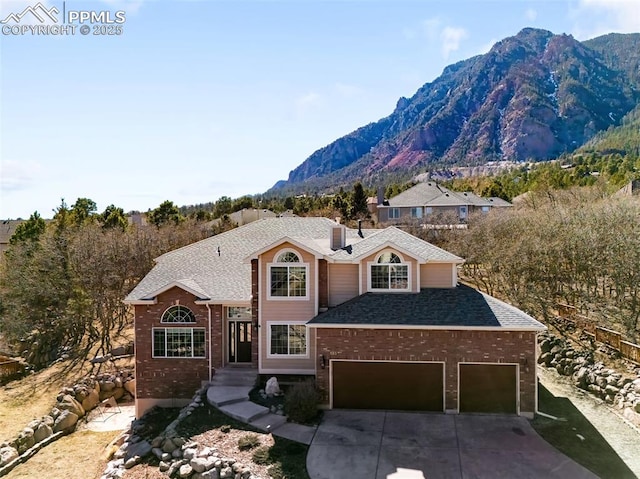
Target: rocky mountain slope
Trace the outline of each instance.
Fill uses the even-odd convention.
[[[418,172],[431,165],[475,165],[497,160],[547,160],[577,149],[600,132],[620,124],[623,117],[640,102],[640,34],[610,34],[580,43],[570,35],[556,35],[548,31],[528,28],[515,35],[496,43],[489,52],[446,67],[437,79],[424,85],[410,98],[400,98],[394,111],[387,117],[358,129],[315,152],[273,188],[286,190],[321,189],[359,179],[374,184],[388,177]]]

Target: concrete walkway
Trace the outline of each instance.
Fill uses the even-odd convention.
[[[249,401],[249,393],[253,387],[247,386],[229,386],[213,385],[207,389],[207,401],[226,415],[245,423],[265,432],[269,432],[276,436],[281,437],[309,445],[314,437],[317,428],[288,422],[286,416],[279,415],[271,413],[268,408]]]
[[[498,479],[505,478],[532,479],[598,479],[595,475],[559,452],[537,434],[526,419],[513,416],[481,415],[459,415],[333,410],[326,411],[307,454],[307,470],[311,479],[423,479],[456,478]]]
[[[102,409],[98,407],[89,412],[85,420],[78,429],[82,429],[100,432],[111,431],[124,430],[128,429],[135,418],[135,406],[132,402],[127,404],[119,404],[117,408]]]

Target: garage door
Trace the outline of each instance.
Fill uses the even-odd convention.
[[[333,382],[333,408],[403,410],[418,411],[444,411],[443,395],[443,363],[387,362],[363,362],[335,360],[331,362]]]
[[[459,398],[460,412],[512,413],[517,413],[517,365],[512,365],[459,364]]]

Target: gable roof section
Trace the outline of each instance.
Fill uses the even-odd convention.
[[[402,253],[407,254],[421,262],[441,262],[464,263],[463,259],[447,251],[433,245],[410,234],[398,228],[392,226],[382,230],[378,230],[369,236],[367,236],[361,241],[352,245],[351,248],[344,248],[331,254],[329,260],[337,261],[344,260],[356,261],[388,247],[396,249]]]
[[[159,295],[175,287],[179,288],[195,296],[200,301],[209,299],[207,294],[194,279],[181,279],[167,284],[161,288],[148,294],[146,298],[141,298],[141,301],[147,302],[153,299]]]
[[[522,311],[495,298],[464,285],[459,285],[455,288],[436,289],[432,288],[423,289],[418,293],[366,293],[317,316],[307,323],[311,327],[361,327],[390,328],[459,329],[475,329],[541,331],[547,329],[544,325]]]
[[[434,182],[423,182],[416,185],[393,197],[388,200],[389,206],[394,207],[410,207],[421,206],[429,204],[435,200],[448,193],[454,193],[446,188],[438,185]]]
[[[327,218],[289,217],[262,219],[164,254],[156,259],[156,265],[138,284],[124,300],[131,304],[149,302],[159,294],[174,286],[180,287],[204,301],[212,303],[249,303],[251,299],[251,270],[250,259],[287,241],[314,254],[317,258],[325,258],[329,261],[356,262],[361,258],[387,247],[392,247],[423,262],[441,262],[462,263],[462,259],[394,227],[381,230],[363,229],[361,237],[355,229],[346,228],[346,240],[348,247],[335,251],[329,249],[329,232],[335,222]]]
[[[471,205],[480,207],[485,206],[492,206],[493,203],[471,192],[456,192],[432,182],[422,182],[388,200],[389,207],[393,207],[446,206],[460,206]]]

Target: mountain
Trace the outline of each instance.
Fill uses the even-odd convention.
[[[526,28],[516,35],[496,43],[489,52],[446,67],[441,75],[432,82],[424,85],[410,98],[400,98],[394,111],[387,117],[362,127],[315,152],[289,174],[288,180],[278,182],[270,191],[320,190],[359,180],[372,185],[394,177],[409,176],[430,166],[475,165],[497,160],[548,160],[566,152],[572,152],[609,127],[620,125],[622,118],[640,103],[640,34],[610,34],[580,43],[569,35],[557,35],[545,30]]]

